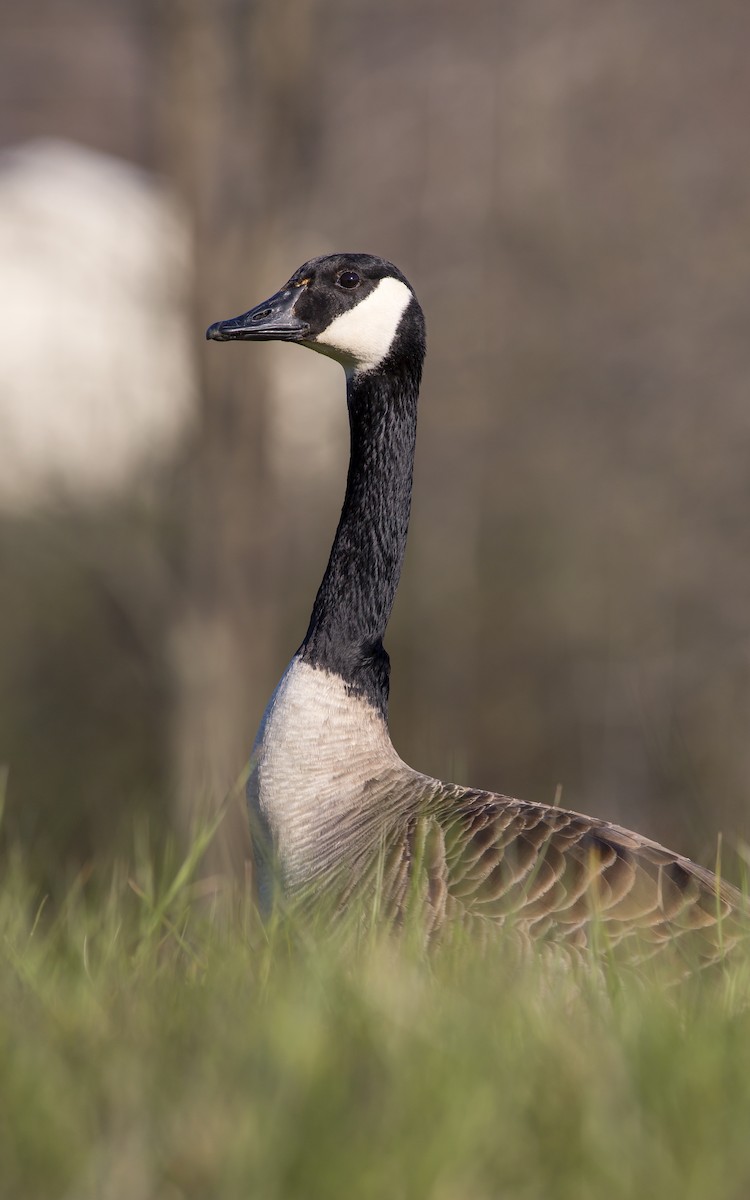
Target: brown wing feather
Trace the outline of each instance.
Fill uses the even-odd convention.
[[[372,790],[378,803],[355,831],[336,831],[348,845],[350,888],[367,876],[379,846],[383,850],[381,877],[383,910],[398,922],[416,897],[425,916],[427,936],[433,938],[451,924],[487,933],[510,924],[526,939],[541,939],[584,948],[595,938],[641,959],[668,943],[688,946],[697,966],[722,956],[748,928],[745,897],[709,870],[625,828],[575,812],[450,785],[410,772],[407,777]]]

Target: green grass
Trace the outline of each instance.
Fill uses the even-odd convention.
[[[488,958],[466,943],[426,957],[409,937],[398,943],[358,922],[341,931],[304,926],[288,917],[264,929],[241,894],[191,881],[201,844],[185,864],[154,870],[144,849],[134,872],[103,868],[73,887],[55,913],[35,893],[12,855],[0,890],[0,1195],[27,1200],[39,1198],[305,1200],[490,1200],[748,1199],[750,1192],[750,959],[745,955],[724,971],[668,989],[653,968],[643,975],[587,964],[568,970],[537,959],[522,965],[500,950]]]

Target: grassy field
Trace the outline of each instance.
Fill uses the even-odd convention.
[[[521,965],[500,950],[489,958],[462,944],[427,957],[407,940],[397,943],[359,923],[360,934],[304,927],[288,918],[264,929],[243,897],[191,879],[199,847],[188,863],[154,870],[144,849],[135,868],[103,868],[75,885],[54,912],[26,881],[22,863],[11,855],[0,890],[0,1195],[27,1200],[38,1198],[332,1200],[491,1200],[747,1199],[750,1192],[750,956],[713,975],[668,989],[653,968],[640,977],[609,966],[568,969],[537,960]]]

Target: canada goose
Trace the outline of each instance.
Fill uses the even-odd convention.
[[[389,658],[382,644],[399,580],[408,529],[419,388],[425,349],[424,316],[411,286],[395,265],[372,255],[342,253],[315,258],[301,266],[278,293],[240,316],[210,325],[206,337],[213,340],[291,341],[334,358],[345,368],[352,450],[343,509],[305,638],[285,671],[266,709],[255,741],[248,792],[252,827],[267,848],[256,854],[261,897],[267,900],[276,877],[290,894],[334,888],[341,899],[377,874],[382,906],[396,920],[415,891],[421,897],[429,937],[449,922],[488,934],[511,915],[522,935],[584,947],[591,936],[593,912],[610,946],[626,941],[649,952],[686,931],[700,929],[701,959],[717,957],[735,936],[732,912],[743,908],[743,898],[711,871],[632,831],[576,812],[440,782],[408,767],[393,748],[387,725]]]

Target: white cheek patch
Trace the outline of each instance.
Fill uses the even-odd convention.
[[[355,372],[367,372],[378,366],[387,355],[393,343],[402,317],[413,295],[407,286],[397,279],[387,277],[381,279],[373,291],[352,309],[335,318],[328,327],[319,334],[311,346],[342,360],[345,366],[350,365]]]

